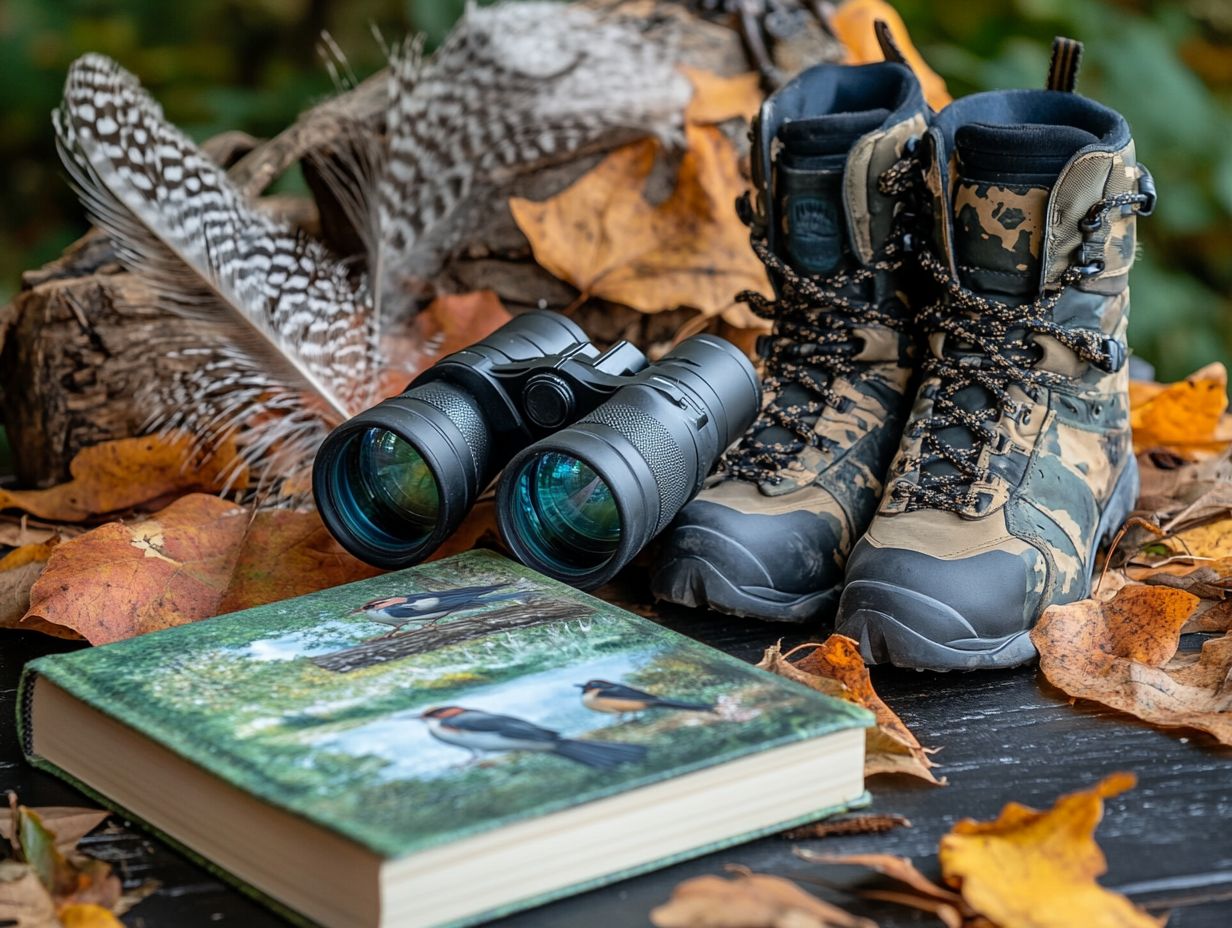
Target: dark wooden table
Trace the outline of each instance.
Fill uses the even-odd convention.
[[[898,776],[872,779],[873,810],[905,814],[915,826],[883,834],[841,837],[800,843],[835,853],[883,852],[907,855],[936,877],[935,851],[939,837],[960,817],[993,818],[1010,799],[1045,808],[1060,794],[1085,787],[1112,771],[1130,770],[1139,776],[1137,789],[1109,801],[1097,837],[1108,858],[1109,872],[1102,882],[1157,913],[1170,912],[1169,928],[1232,927],[1232,753],[1193,735],[1163,733],[1099,708],[1069,706],[1065,698],[1037,680],[1036,670],[942,675],[876,668],[873,682],[925,744],[944,748],[937,756],[950,783],[941,789]],[[539,908],[501,922],[516,928],[618,928],[648,925],[647,914],[681,880],[738,863],[758,871],[793,877],[827,898],[877,920],[882,926],[937,925],[931,918],[880,904],[866,903],[845,892],[863,878],[851,868],[810,865],[792,856],[792,843],[778,837],[764,839]],[[88,852],[111,861],[127,880],[157,879],[162,887],[123,919],[130,928],[272,928],[286,923],[139,830],[126,828],[120,832],[86,839]],[[34,634],[4,632],[0,644],[0,785],[17,790],[26,805],[90,804],[72,788],[27,766],[21,759],[12,724],[17,677],[25,660],[69,646]],[[672,612],[660,618],[668,625],[745,659],[753,660],[786,629],[698,613]],[[803,639],[789,634],[787,644]]]

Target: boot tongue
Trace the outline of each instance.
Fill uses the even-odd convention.
[[[777,137],[781,147],[775,161],[775,192],[781,227],[779,254],[797,271],[807,274],[827,274],[838,267],[847,251],[842,185],[848,153],[859,138],[882,125],[890,114],[886,108],[858,112],[830,114],[788,121],[779,130]],[[789,383],[779,393],[777,402],[780,407],[802,406],[816,398],[800,384]],[[776,424],[763,430],[756,437],[767,443],[790,443],[793,434]]]
[[[953,200],[955,256],[963,283],[975,290],[1031,298],[1038,290],[1042,247],[1049,194],[1062,169],[1079,149],[1098,141],[1095,135],[1075,127],[1033,124],[993,125],[975,123],[960,127],[955,134],[956,169]]]
[[[780,255],[797,270],[809,274],[826,274],[838,267],[846,247],[846,223],[843,207],[842,182],[848,151],[860,137],[883,124],[890,112],[885,108],[851,113],[838,113],[788,121],[777,132],[781,148],[775,162],[775,191],[782,230]]]

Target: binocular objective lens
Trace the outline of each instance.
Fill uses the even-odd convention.
[[[610,488],[589,465],[577,458],[560,452],[546,452],[527,461],[518,475],[515,486],[513,519],[523,540],[534,547],[542,558],[563,573],[586,571],[603,564],[615,554],[621,537],[621,524],[617,506]]]
[[[392,432],[373,427],[360,438],[355,461],[355,500],[371,522],[410,541],[429,534],[437,523],[440,509],[440,494],[435,477],[424,460],[414,447]]]

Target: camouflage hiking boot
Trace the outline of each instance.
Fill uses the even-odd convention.
[[[768,268],[778,300],[742,294],[755,313],[774,321],[773,332],[760,341],[766,391],[760,418],[725,459],[718,477],[683,509],[666,538],[652,590],[662,600],[774,621],[800,622],[835,609],[846,556],[876,509],[885,470],[897,445],[907,408],[907,384],[912,371],[909,313],[903,301],[901,232],[908,217],[899,200],[879,190],[879,178],[926,129],[928,114],[915,76],[902,65],[886,63],[858,67],[823,65],[804,72],[765,101],[753,130],[755,210],[745,198],[742,212],[752,228],[752,246]]]
[[[1087,597],[1096,547],[1120,526],[1136,501],[1138,478],[1130,440],[1125,336],[1129,302],[1127,277],[1135,252],[1135,217],[1153,209],[1154,193],[1148,172],[1137,164],[1128,126],[1120,114],[1071,92],[1049,90],[984,93],[960,99],[937,115],[918,152],[932,231],[919,248],[919,263],[935,285],[935,298],[919,313],[917,325],[929,348],[921,365],[923,377],[881,508],[849,560],[836,630],[859,641],[865,660],[935,670],[1015,666],[1035,657],[1028,631],[1046,606]]]

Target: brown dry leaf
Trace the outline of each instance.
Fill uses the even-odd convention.
[[[764,325],[743,306],[735,304],[735,295],[745,288],[770,293],[766,272],[748,245],[748,232],[736,215],[733,202],[747,187],[738,170],[736,151],[718,128],[710,126],[687,126],[688,148],[680,163],[674,192],[657,207],[641,196],[660,147],[654,140],[644,140],[618,149],[577,182],[542,203],[513,197],[509,204],[518,226],[530,241],[537,263],[587,296],[603,298],[650,314],[686,305],[746,329]]]
[[[952,100],[944,80],[930,68],[913,44],[903,20],[894,7],[886,0],[843,0],[828,18],[828,24],[832,32],[846,48],[848,53],[846,64],[875,63],[885,59],[874,30],[874,23],[878,20],[884,21],[889,27],[896,45],[919,80],[929,106],[938,111]]]
[[[247,527],[224,594],[211,614],[222,614],[310,593],[326,588],[374,576],[382,572],[347,553],[327,531],[316,511],[268,510],[258,512]]]
[[[1130,382],[1130,415],[1135,450],[1139,453],[1157,447],[1169,448],[1182,454],[1223,449],[1227,444],[1228,438],[1222,419],[1228,404],[1227,389],[1227,371],[1223,364],[1217,362],[1206,366],[1182,381],[1167,385],[1138,381]]]
[[[213,616],[228,584],[248,521],[247,511],[215,496],[195,494],[183,497],[147,519],[129,523],[108,523],[58,546],[30,593],[31,604],[27,616],[71,629],[97,645]]]
[[[41,518],[70,522],[136,507],[170,496],[192,491],[216,492],[223,489],[236,463],[235,445],[227,444],[200,461],[188,463],[188,440],[148,436],[114,440],[84,449],[76,455],[70,464],[71,481],[43,490],[0,490],[0,508],[18,508]],[[246,484],[241,480],[233,484],[239,489]]]
[[[0,860],[0,924],[17,928],[59,928],[55,915],[55,905],[50,894],[29,865],[10,860]]]
[[[42,543],[24,545],[10,552],[0,559],[0,628],[16,628],[28,609],[30,589],[41,574],[54,548],[59,541],[58,537]],[[41,623],[37,630],[56,635],[60,631],[58,627]],[[25,628],[29,629],[33,626],[28,623]]]
[[[744,871],[735,873],[730,879],[709,875],[687,880],[676,886],[668,902],[652,910],[649,920],[658,928],[877,928],[874,922],[851,914],[806,892],[794,883],[783,878]]]
[[[55,834],[55,845],[61,854],[68,855],[75,849],[79,841],[111,815],[108,811],[81,807],[39,807],[35,809],[45,826]],[[10,808],[0,809],[0,837],[11,842],[13,834],[12,827],[13,813]]]
[[[927,755],[931,752],[923,747],[901,720],[876,694],[856,641],[841,635],[830,635],[823,643],[802,645],[785,655],[777,644],[767,650],[758,666],[832,696],[847,700],[872,711],[877,718],[877,726],[868,730],[866,744],[865,775],[899,773],[914,776],[942,786],[946,780],[937,778],[930,768],[936,766]],[[812,648],[806,656],[793,663],[788,658],[798,650]]]
[[[949,928],[962,928],[974,914],[963,902],[959,894],[945,887],[939,886],[918,870],[909,858],[886,854],[831,855],[796,847],[793,852],[800,858],[811,862],[864,867],[902,884],[907,889],[899,891],[871,890],[862,891],[860,895],[924,911],[934,915]]]
[[[891,813],[867,813],[823,820],[791,829],[782,833],[781,837],[790,840],[814,839],[837,835],[864,834],[882,833],[901,827],[911,828],[912,824],[905,816]]]
[[[760,77],[755,71],[724,77],[712,72],[681,65],[680,70],[693,86],[693,94],[685,110],[684,117],[687,123],[704,124],[718,124],[737,117],[751,122],[764,98],[760,83]]]
[[[413,326],[389,327],[382,340],[382,352],[385,357],[397,360],[397,364],[381,372],[380,396],[392,396],[402,393],[413,378],[441,358],[483,339],[512,318],[494,290],[438,296],[416,315]]]
[[[1200,600],[1188,592],[1160,586],[1129,585],[1107,604],[1088,600],[1048,608],[1031,634],[1040,655],[1040,667],[1047,680],[1071,697],[1090,699],[1163,727],[1191,727],[1208,732],[1225,744],[1232,744],[1232,693],[1225,684],[1232,664],[1232,636],[1206,641],[1200,653],[1176,654],[1180,634]]]
[[[1093,788],[1060,797],[1050,810],[1042,812],[1013,802],[1006,805],[997,819],[989,823],[963,819],[940,841],[939,857],[944,879],[959,890],[968,906],[1002,928],[1147,928],[1156,928],[1163,923],[1137,908],[1125,897],[1101,887],[1095,880],[1106,871],[1106,861],[1094,839],[1094,831],[1102,816],[1104,799],[1132,788],[1136,782],[1132,773],[1111,774]]]

